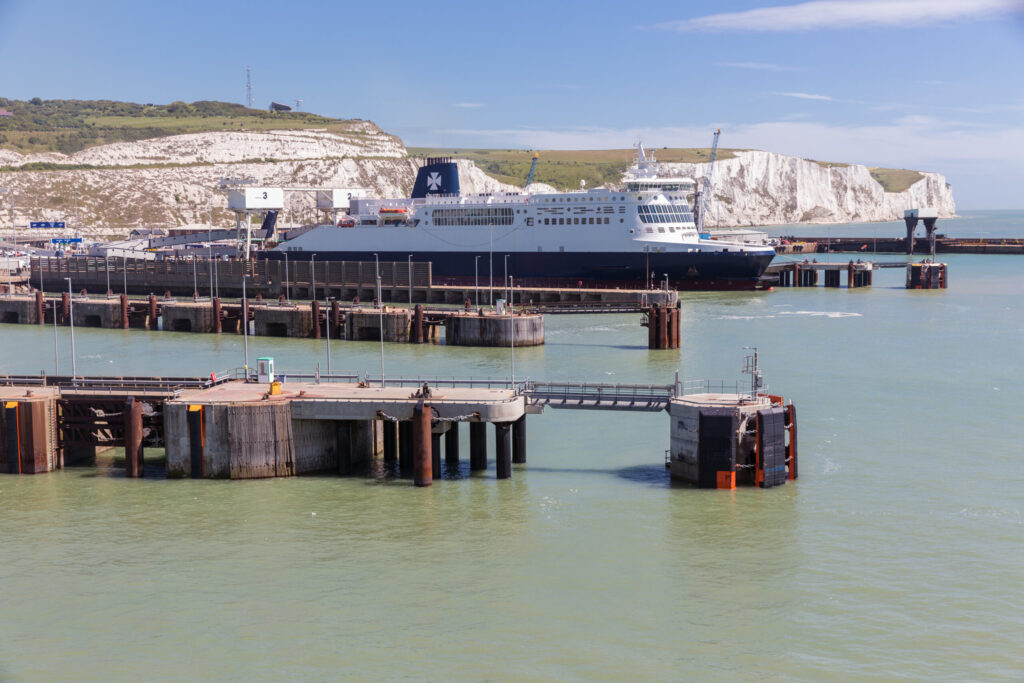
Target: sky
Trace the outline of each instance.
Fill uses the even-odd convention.
[[[952,185],[959,209],[1024,209],[1024,0],[854,0],[586,1],[492,3],[457,0],[292,2],[159,2],[0,0],[0,98],[109,99],[156,103],[203,100],[245,101],[246,66],[251,66],[255,106],[303,99],[302,109],[329,116],[370,119],[411,146],[562,149],[626,148],[641,140],[649,147],[707,147],[719,127],[722,147],[760,149],[822,160],[941,172]]]

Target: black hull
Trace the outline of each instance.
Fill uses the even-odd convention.
[[[486,281],[492,273],[495,281],[500,282],[504,274],[507,254],[507,272],[521,286],[588,286],[642,288],[651,280],[659,287],[667,276],[674,289],[752,289],[759,284],[759,278],[772,260],[774,254],[756,254],[745,252],[666,252],[659,253],[627,252],[493,252],[397,252],[377,251],[376,256],[381,262],[405,262],[410,256],[414,262],[431,262],[433,279],[438,284],[469,284]],[[288,258],[292,260],[308,260],[314,256],[318,260],[345,261],[374,261],[374,253],[349,251],[289,251]],[[284,259],[284,252],[271,251],[263,253],[270,259]]]

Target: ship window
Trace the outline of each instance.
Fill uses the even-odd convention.
[[[648,227],[645,229],[647,233],[653,233],[653,228],[649,227]]]
[[[564,218],[559,218],[558,221],[559,221],[559,225],[563,225],[564,223]]]
[[[604,220],[604,224],[609,224],[609,222],[610,222],[608,217],[605,217]]]
[[[665,233],[665,228],[661,226],[660,226],[657,228],[659,233]]]

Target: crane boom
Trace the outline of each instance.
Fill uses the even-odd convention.
[[[709,164],[708,171],[705,177],[699,200],[699,209],[697,217],[697,228],[698,234],[704,233],[704,222],[714,167],[720,133],[720,129],[716,129],[714,133],[712,146],[709,158]]]
[[[526,184],[527,188],[531,183],[532,184],[539,157],[539,152],[534,152],[531,168],[527,180]]]

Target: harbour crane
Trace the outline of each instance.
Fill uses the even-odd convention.
[[[527,179],[526,186],[527,187],[532,184],[533,180],[539,157],[539,152],[535,152],[533,155],[532,165]]]
[[[710,153],[708,170],[704,180],[702,189],[699,195],[699,209],[697,217],[697,230],[698,234],[704,234],[704,222],[715,161],[720,133],[720,129],[716,129],[713,138],[713,142]]]

